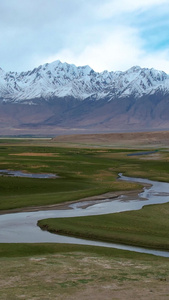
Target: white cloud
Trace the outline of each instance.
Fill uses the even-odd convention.
[[[78,65],[90,65],[95,71],[112,70],[125,70],[134,65],[163,69],[169,73],[169,62],[168,64],[169,53],[166,49],[168,36],[164,32],[164,26],[167,33],[167,25],[169,4],[168,0],[79,0],[38,0],[34,1],[26,0],[12,0],[8,1],[0,1],[0,46],[1,67],[5,70],[14,70],[18,71],[27,70],[47,62],[51,62],[57,59]],[[163,51],[155,52],[153,47],[160,48],[163,41],[164,43]],[[159,32],[163,33],[163,39],[160,40],[158,36]],[[163,18],[166,22],[160,27]],[[154,32],[158,25],[158,34]]]
[[[144,42],[141,38],[140,40],[137,30],[129,27],[118,27],[113,31],[107,32],[105,36],[101,34],[100,41],[86,46],[82,51],[76,52],[70,48],[66,48],[58,52],[54,55],[42,58],[42,63],[51,62],[55,60],[59,60],[77,65],[77,66],[88,65],[96,71],[100,72],[104,70],[113,71],[119,70],[124,71],[135,65],[138,65],[142,67],[154,68],[169,73],[169,51],[161,51],[149,54],[144,49]]]
[[[159,51],[155,53],[147,55],[149,54],[145,53],[143,57],[139,60],[142,67],[153,68],[159,70],[161,70],[169,74],[169,51],[167,50],[163,51]]]
[[[69,48],[63,50],[50,57],[47,57],[44,61],[44,63],[46,59],[50,62],[59,58],[61,61],[65,61],[79,65],[89,64],[95,71],[102,71],[106,69],[110,71],[117,70],[125,70],[133,65],[138,63],[138,57],[142,55],[141,46],[142,42],[137,35],[137,31],[131,28],[118,27],[118,28],[108,33],[104,34],[104,32],[101,34],[99,42],[95,42],[88,45],[81,51],[79,53],[75,53]]]
[[[161,5],[168,3],[168,0],[117,0],[119,1],[113,0],[103,1],[100,5],[99,4],[95,11],[97,16],[102,19],[110,18],[117,14],[121,14],[127,12],[132,12],[138,10],[144,10],[154,6]]]

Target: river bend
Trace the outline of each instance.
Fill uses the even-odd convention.
[[[121,196],[116,199],[108,199],[91,205],[84,208],[81,207],[80,202],[71,205],[72,209],[62,210],[56,210],[42,211],[30,212],[16,213],[0,215],[0,243],[67,243],[89,245],[101,246],[121,249],[157,255],[167,257],[169,257],[169,252],[142,248],[124,245],[109,243],[86,240],[70,237],[68,237],[50,233],[46,231],[42,231],[37,225],[37,221],[41,219],[50,218],[70,217],[81,216],[86,216],[106,214],[132,210],[136,210],[141,209],[144,205],[157,204],[169,202],[169,183],[159,182],[143,179],[125,177],[121,175],[120,180],[125,180],[135,182],[145,183],[152,186],[149,188],[144,188],[144,190],[135,200],[125,199],[125,196]]]

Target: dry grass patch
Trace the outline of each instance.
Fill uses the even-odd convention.
[[[162,155],[160,154],[162,153],[157,153],[155,154],[150,154],[146,156],[140,157],[140,159],[145,160],[163,160],[164,159]]]
[[[74,147],[82,145],[90,146],[97,146],[96,145],[110,148],[114,147],[115,148],[120,147],[124,148],[128,147],[133,148],[143,147],[141,148],[150,147],[168,147],[169,145],[169,131],[162,131],[158,132],[137,132],[119,133],[115,133],[93,134],[80,134],[68,135],[58,136],[54,138],[53,138],[51,142],[55,142],[60,143],[66,145],[70,145],[70,144]]]
[[[31,169],[39,169],[40,167],[43,168],[48,168],[48,166],[46,165],[41,165],[43,164],[39,165],[31,165]]]
[[[42,157],[57,157],[60,155],[56,153],[37,153],[29,152],[25,152],[23,153],[10,154],[8,155],[17,156],[35,156],[39,157],[37,156]]]
[[[0,300],[7,300],[24,299],[45,300],[47,299],[52,300],[56,299],[63,300],[92,299],[96,300],[121,299],[128,299],[135,300],[137,294],[137,299],[144,299],[155,300],[159,299],[168,300],[169,288],[168,282],[169,278],[169,263],[167,259],[163,262],[154,259],[153,262],[147,259],[142,261],[135,259],[120,258],[114,257],[105,257],[90,253],[79,252],[75,253],[68,252],[63,254],[47,255],[40,256],[0,259]]]

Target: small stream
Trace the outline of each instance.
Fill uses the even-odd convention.
[[[57,175],[49,173],[29,173],[21,171],[6,170],[6,169],[4,170],[0,170],[0,174],[1,176],[4,175],[14,177],[19,177],[36,178],[43,179],[43,178],[47,179],[45,178],[54,178],[58,177]]]
[[[37,225],[37,221],[41,219],[50,218],[85,216],[97,215],[113,213],[124,211],[135,210],[141,209],[144,205],[164,203],[169,202],[169,183],[159,182],[143,179],[131,178],[120,175],[120,180],[125,180],[135,182],[145,183],[152,186],[149,188],[144,188],[144,191],[135,199],[130,200],[124,196],[121,196],[116,199],[107,199],[103,201],[89,202],[83,203],[83,207],[81,202],[75,203],[69,206],[73,209],[61,210],[54,210],[30,212],[16,213],[0,215],[0,243],[65,243],[100,246],[121,249],[143,253],[147,253],[165,257],[169,257],[169,252],[142,248],[112,243],[108,243],[81,239],[53,234],[46,231],[42,231]],[[85,206],[90,203],[90,206]]]

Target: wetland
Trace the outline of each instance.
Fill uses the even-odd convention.
[[[0,278],[1,292],[1,299],[10,299],[10,295],[15,299],[24,298],[37,299],[79,299],[79,288],[81,292],[81,299],[102,297],[122,299],[125,293],[127,299],[134,299],[136,293],[140,295],[140,299],[168,299],[169,262],[167,258],[129,251],[84,245],[47,242],[38,244],[36,239],[29,243],[19,241],[9,216],[15,216],[15,227],[18,231],[18,237],[22,235],[26,226],[30,229],[24,237],[31,236],[32,229],[28,224],[32,218],[27,214],[33,210],[34,217],[43,208],[38,219],[44,219],[46,224],[51,220],[55,220],[52,226],[57,226],[57,230],[64,230],[63,234],[90,239],[89,234],[94,236],[94,243],[102,239],[104,243],[121,241],[125,245],[129,244],[161,250],[168,250],[169,204],[165,203],[145,206],[138,210],[105,214],[103,208],[107,200],[110,205],[114,201],[124,202],[126,193],[134,204],[134,194],[142,193],[142,205],[146,202],[144,193],[150,193],[153,200],[160,201],[168,197],[169,167],[169,152],[167,147],[156,141],[156,145],[149,147],[148,142],[134,148],[133,142],[131,147],[126,144],[118,148],[117,146],[91,145],[84,144],[79,146],[69,143],[62,145],[55,140],[1,139],[0,144],[0,169],[18,171],[34,174],[56,174],[60,177],[53,179],[0,176],[0,183],[1,195],[0,199],[1,225],[1,239],[0,256],[1,274]],[[143,191],[144,182],[146,178],[163,186],[160,192],[152,187]],[[122,173],[126,176],[136,178],[135,182],[118,180],[118,173]],[[102,214],[85,216],[84,212],[97,209],[102,210]],[[25,213],[24,227],[20,222],[19,214],[15,214],[16,210]],[[33,222],[39,236],[49,234],[36,226],[37,218]],[[83,211],[83,214],[73,218],[68,218],[72,211]],[[13,240],[5,242],[6,226]],[[54,206],[59,207],[57,220],[52,214]],[[87,200],[105,200],[101,203],[94,203],[88,206]],[[128,155],[129,154],[143,152],[156,151],[145,155]],[[78,206],[78,199],[83,199],[84,208]],[[80,233],[74,232],[74,224],[78,227]],[[6,278],[10,279],[7,285],[3,286]],[[45,210],[50,206],[49,216]],[[106,237],[105,232],[111,232],[110,236]],[[142,178],[143,182],[137,182],[137,178]],[[73,205],[74,207],[65,210],[69,205]],[[18,277],[18,268],[22,276]],[[14,286],[12,279],[17,279]],[[68,213],[66,218],[61,214]],[[86,233],[82,235],[82,227]],[[96,268],[99,262],[100,268]],[[156,154],[157,144],[159,145]],[[105,224],[104,228],[100,224]]]

